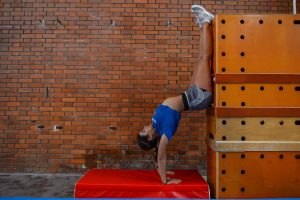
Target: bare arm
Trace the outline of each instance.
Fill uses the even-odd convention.
[[[168,141],[167,137],[163,134],[160,141],[158,149],[158,160],[157,158],[158,164],[158,172],[161,178],[162,183],[167,184],[176,184],[181,183],[181,180],[179,179],[173,178],[175,179],[168,179],[166,175],[167,174],[175,174],[171,172],[168,173],[166,170],[166,162],[167,158],[166,153],[166,149],[168,142]]]
[[[167,158],[166,153],[166,149],[168,142],[168,141],[167,137],[163,134],[160,140],[160,141],[158,149],[158,160],[157,158],[158,164],[158,172],[161,178],[162,183],[167,184],[166,169],[166,160]]]

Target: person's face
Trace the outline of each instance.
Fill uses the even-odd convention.
[[[154,136],[151,124],[147,126],[144,126],[143,130],[139,133],[141,136],[148,136],[148,140],[152,140]]]

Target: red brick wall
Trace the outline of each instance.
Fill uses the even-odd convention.
[[[37,2],[29,0],[24,3],[20,0],[1,0],[0,7],[1,26],[0,69],[0,171],[75,172],[89,167],[110,168],[151,168],[152,152],[140,151],[135,141],[136,135],[143,125],[151,122],[151,117],[156,106],[168,97],[179,94],[187,88],[193,67],[197,60],[199,45],[199,29],[194,22],[193,16],[190,12],[190,8],[193,3],[201,3],[210,11],[217,13],[292,13],[292,1],[281,0],[275,1],[224,1],[158,0],[63,0]],[[183,113],[180,126],[168,149],[168,161],[170,168],[187,169],[205,168],[206,150],[205,138],[206,132],[206,123],[205,112],[194,112],[192,113]],[[54,130],[55,125],[61,126],[63,129]]]

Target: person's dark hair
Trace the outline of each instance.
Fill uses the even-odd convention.
[[[157,147],[158,138],[157,137],[152,140],[148,140],[148,136],[145,136],[137,135],[137,141],[141,149],[142,148],[144,150],[150,150]]]

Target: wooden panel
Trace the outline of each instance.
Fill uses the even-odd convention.
[[[217,160],[216,156],[216,152],[214,151],[210,148],[208,148],[207,151],[207,181],[210,187],[210,190],[211,198],[216,198],[215,194],[216,194],[217,181],[220,178],[216,178],[218,177],[218,171],[219,171],[216,167],[217,165],[216,160]]]
[[[273,117],[265,118],[261,117],[253,118],[217,118],[210,116],[208,119],[208,133],[213,135],[213,139],[219,141],[300,141],[300,118],[277,118]]]
[[[247,84],[222,84],[216,85],[216,106],[219,107],[300,107],[300,85],[294,84]]]
[[[251,151],[300,151],[300,141],[216,141],[211,139],[207,139],[207,144],[208,146],[216,151],[221,152],[232,152]]]
[[[300,166],[300,152],[283,152],[277,151],[275,152],[230,152],[226,153],[216,152],[219,162],[218,172],[214,172],[219,174],[219,186],[216,190],[215,198],[267,198],[300,197],[300,172],[299,174]]]
[[[300,109],[299,107],[281,108],[278,107],[274,108],[230,108],[229,107],[225,108],[213,108],[215,107],[207,109],[207,115],[209,116],[222,117],[300,117]]]
[[[291,83],[300,83],[300,74],[250,74],[246,73],[248,74],[216,74],[215,77],[215,82],[216,84],[233,83],[286,83],[284,84]]]
[[[300,47],[300,37],[294,37],[300,34],[300,24],[295,23],[295,20],[300,20],[300,15],[287,15],[216,15],[214,22],[215,60],[214,68],[216,73],[300,73]]]

